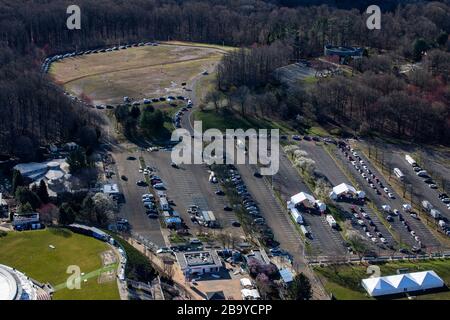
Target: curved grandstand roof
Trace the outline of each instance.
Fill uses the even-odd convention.
[[[0,265],[0,300],[15,300],[18,295],[19,289],[18,282],[16,278],[12,272],[11,273],[10,269],[2,265]]]

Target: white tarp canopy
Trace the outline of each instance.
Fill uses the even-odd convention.
[[[245,300],[256,300],[260,299],[260,295],[258,291],[259,290],[253,289],[243,289],[241,290],[242,296]]]
[[[316,200],[313,196],[309,194],[304,192],[301,192],[291,197],[291,199],[290,199],[292,204],[295,205],[302,203],[304,205],[310,207],[314,206]]]
[[[253,285],[250,279],[246,278],[242,278],[241,280],[240,278],[240,283],[243,288],[246,288],[253,287]]]
[[[378,296],[402,293],[437,288],[444,286],[444,281],[432,270],[430,271],[426,271],[403,274],[380,277],[374,277],[362,280],[362,285],[366,290],[370,296]]]
[[[345,183],[343,183],[339,185],[334,187],[332,192],[339,196],[339,195],[349,193],[353,195],[356,195],[357,193],[356,189],[352,186]]]

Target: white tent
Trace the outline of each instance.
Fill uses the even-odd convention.
[[[337,186],[334,187],[332,193],[333,193],[337,196],[339,196],[343,194],[346,194],[357,195],[357,190],[352,186],[345,183],[342,183]]]
[[[303,192],[301,192],[297,194],[293,196],[292,196],[290,200],[293,205],[297,205],[301,203],[302,204],[308,207],[313,207],[316,201],[315,198],[311,195],[307,193]]]
[[[444,286],[443,280],[433,271],[424,271],[422,272],[418,272],[403,274],[380,277],[374,277],[362,280],[362,285],[366,290],[370,296],[378,296],[402,293],[437,288]]]
[[[424,272],[418,272],[412,273],[410,274],[411,278],[415,281],[420,285],[422,290],[440,287],[444,286],[444,283],[442,279],[433,271],[426,271]]]

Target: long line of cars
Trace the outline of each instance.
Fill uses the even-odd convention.
[[[236,168],[232,165],[228,165],[227,175],[225,180],[233,185],[236,192],[241,202],[241,205],[248,219],[252,226],[252,229],[258,233],[260,238],[264,243],[266,245],[273,248],[279,244],[274,240],[274,235],[272,231],[262,216],[258,205],[251,195],[248,191],[246,186]],[[263,177],[257,172],[255,172],[254,176],[259,178]]]
[[[193,104],[191,100],[187,98],[187,102],[186,106],[181,108],[174,116],[173,121],[176,128],[181,128],[181,118],[183,114],[193,107]],[[178,98],[180,98],[179,96]]]
[[[350,145],[342,141],[339,144],[340,150],[344,153],[345,157],[350,161],[354,168],[361,176],[365,180],[369,187],[373,189],[378,196],[382,197],[383,191],[389,199],[394,200],[395,196],[382,182],[381,178],[377,177],[364,160]],[[398,209],[394,208],[387,204],[383,204],[380,209],[386,214],[385,218],[388,222],[393,223],[395,222],[395,218],[397,217],[402,226],[410,235],[414,240],[415,244],[411,247],[413,252],[418,252],[422,246],[422,241],[405,219],[402,214]],[[418,215],[411,210],[411,206],[407,204],[403,204],[402,209],[406,214],[410,214],[412,218],[418,219]]]
[[[160,45],[156,42],[149,42],[145,43],[141,42],[142,43],[136,43],[106,48],[101,48],[92,50],[80,51],[75,51],[63,54],[56,55],[46,58],[41,66],[41,71],[44,73],[48,73],[52,63],[55,62],[60,61],[64,59],[73,57],[78,56],[94,54],[115,51],[127,49],[132,47],[155,46]]]

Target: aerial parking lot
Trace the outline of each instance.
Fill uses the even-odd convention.
[[[314,256],[332,256],[346,253],[346,250],[343,244],[344,240],[339,233],[327,224],[323,215],[313,214],[304,214],[305,224],[310,230],[311,236],[307,241],[310,243],[311,247],[307,254]],[[290,198],[290,197],[302,191],[310,194],[312,193],[309,187],[304,183],[296,170],[292,165],[286,154],[280,150],[280,168],[278,172],[273,178],[272,182],[275,189],[279,191],[282,199],[285,204]]]
[[[340,150],[336,151],[337,155],[347,167],[356,180],[373,202],[377,209],[398,234],[398,241],[400,246],[407,244],[409,248],[417,252],[420,247],[424,251],[431,250],[435,250],[440,247],[440,243],[425,225],[419,219],[415,218],[408,212],[404,210],[404,204],[407,204],[405,200],[401,198],[381,174],[369,161],[361,152],[349,150],[345,151]],[[359,165],[352,164],[352,161],[359,161]],[[351,160],[349,157],[353,158],[356,160]],[[345,156],[346,152],[349,156]]]
[[[357,232],[366,240],[366,244],[372,248],[376,253],[380,253],[384,251],[391,252],[391,247],[396,244],[390,232],[380,220],[378,216],[374,213],[372,208],[365,202],[340,201],[336,204],[345,211],[345,215],[350,222],[351,220],[352,229]],[[316,167],[328,180],[331,186],[335,186],[344,183],[352,186],[352,183],[342,170],[330,156],[321,145],[318,145],[313,141],[302,140],[299,144],[301,148],[307,152],[316,163]],[[386,239],[384,243],[379,240],[382,238]],[[375,237],[376,241],[371,240]],[[367,233],[370,233],[370,238]]]
[[[188,164],[182,164],[175,167],[171,165],[171,156],[170,151],[161,150],[152,152],[143,152],[142,155],[147,166],[154,167],[156,173],[164,182],[167,196],[174,201],[173,209],[179,213],[192,233],[206,232],[210,234],[224,232],[222,233],[231,234],[243,242],[244,234],[241,228],[232,225],[232,222],[238,220],[233,211],[225,210],[225,207],[230,206],[229,202],[223,193],[219,193],[222,189],[219,183],[211,183],[208,178],[210,173],[207,165]],[[192,220],[188,210],[190,206],[198,206],[198,211],[212,211],[218,223],[217,228],[207,228]]]

